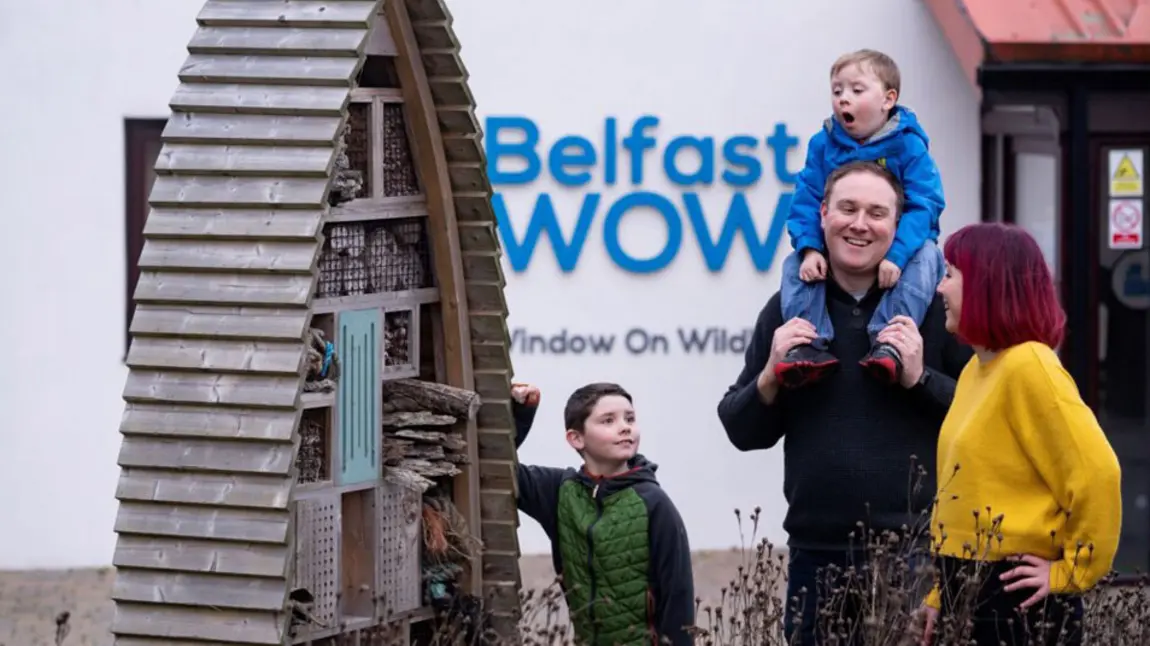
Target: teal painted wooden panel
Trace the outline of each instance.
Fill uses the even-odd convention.
[[[381,428],[381,382],[380,365],[381,309],[344,311],[338,314],[338,344],[336,348],[341,362],[341,374],[338,384],[338,421],[340,445],[339,462],[336,471],[336,484],[356,484],[380,478],[381,469],[380,438]]]

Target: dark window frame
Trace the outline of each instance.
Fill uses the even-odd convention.
[[[125,318],[124,322],[125,338],[124,354],[125,359],[131,342],[130,327],[135,308],[133,297],[140,273],[138,263],[144,245],[143,228],[149,211],[148,198],[151,177],[156,158],[151,152],[158,154],[162,132],[167,122],[167,118],[124,118],[125,171],[125,247],[126,251]]]

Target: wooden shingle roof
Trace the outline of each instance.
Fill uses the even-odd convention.
[[[285,641],[291,558],[290,504],[308,321],[324,212],[336,148],[377,0],[328,2],[245,0],[209,0],[199,15],[165,130],[145,231],[124,399],[117,530],[114,634],[118,645],[202,643],[279,644]]]
[[[452,270],[437,279],[456,296],[442,298],[445,339],[468,350],[449,374],[451,384],[479,392],[482,402],[477,422],[478,469],[472,469],[470,494],[485,547],[473,585],[496,611],[495,630],[512,637],[518,615],[519,578],[509,346],[499,247],[475,108],[447,8],[435,0],[269,0],[208,0],[199,17],[173,99],[151,194],[132,323],[119,466],[114,633],[118,646],[165,644],[280,644],[289,641],[287,602],[294,569],[292,509],[308,328],[337,146],[372,25],[382,10],[396,42],[413,137],[439,187],[427,195],[428,206],[449,229],[444,236]]]

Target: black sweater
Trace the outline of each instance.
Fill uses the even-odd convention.
[[[781,389],[772,405],[763,404],[757,393],[757,377],[767,363],[774,332],[783,323],[778,293],[768,302],[759,315],[741,374],[719,403],[718,414],[732,444],[741,451],[767,449],[784,440],[784,493],[789,506],[784,522],[792,549],[849,549],[859,520],[875,531],[897,530],[904,526],[926,530],[926,516],[936,490],[935,466],[938,434],[954,394],[956,380],[973,353],[945,330],[945,312],[937,295],[921,327],[926,380],[912,388],[885,385],[867,374],[858,363],[871,349],[866,327],[884,291],[874,288],[859,303],[831,280],[827,282],[827,308],[836,333],[829,350],[840,360],[840,369],[820,383],[793,390]],[[912,494],[912,472],[922,465],[929,474],[920,480],[917,493]]]

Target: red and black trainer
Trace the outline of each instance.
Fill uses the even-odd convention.
[[[781,386],[789,388],[796,388],[817,382],[834,372],[839,366],[839,360],[828,352],[817,349],[809,344],[804,344],[791,349],[780,362],[776,365],[774,370],[777,381]]]
[[[875,345],[869,354],[860,361],[861,365],[876,378],[885,383],[892,385],[898,383],[901,378],[903,368],[900,354],[894,347],[888,344],[879,343]]]

